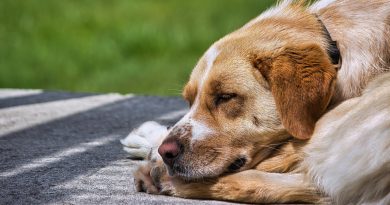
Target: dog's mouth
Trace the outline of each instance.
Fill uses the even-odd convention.
[[[188,166],[183,166],[178,164],[174,164],[173,167],[167,167],[168,172],[170,176],[176,176],[188,182],[195,181],[199,180],[197,179],[211,178],[210,176],[206,176],[203,174],[202,173],[201,168],[195,168]]]
[[[222,174],[237,172],[241,170],[247,163],[248,162],[246,157],[240,156],[235,159],[231,164],[224,169],[223,168],[217,169],[212,172],[210,172],[210,167],[204,166],[206,167],[194,167],[188,166],[178,163],[174,163],[172,167],[167,167],[168,172],[170,176],[176,176],[184,180],[189,181],[195,181],[198,179],[212,178],[217,177]]]

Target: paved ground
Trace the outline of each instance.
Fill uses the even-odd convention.
[[[135,193],[133,185],[132,172],[139,162],[128,159],[119,142],[124,137],[134,128],[143,122],[149,120],[155,120],[161,123],[169,125],[178,120],[185,111],[186,104],[179,98],[122,95],[116,94],[81,94],[57,92],[46,92],[38,90],[14,90],[0,89],[0,204],[229,204],[225,202],[188,200],[170,197],[149,195],[142,193]]]

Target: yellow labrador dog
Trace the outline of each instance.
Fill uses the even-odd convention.
[[[390,199],[390,75],[385,73],[390,69],[390,0],[321,0],[308,7],[303,1],[283,1],[232,33],[215,42],[201,58],[195,67],[183,92],[183,96],[190,103],[190,110],[169,132],[158,149],[159,155],[152,155],[148,164],[141,166],[135,174],[137,190],[157,194],[166,194],[188,198],[203,198],[255,203],[318,202],[329,200],[339,204],[374,203],[388,204]]]

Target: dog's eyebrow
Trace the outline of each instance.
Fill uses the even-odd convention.
[[[209,84],[209,90],[211,93],[209,94],[218,94],[229,93],[233,93],[237,92],[236,83],[231,77],[224,75],[219,75],[216,79],[212,79],[210,83]],[[227,82],[229,83],[226,83]]]
[[[219,80],[214,80],[210,82],[210,88],[213,93],[220,93],[222,89],[222,82]]]

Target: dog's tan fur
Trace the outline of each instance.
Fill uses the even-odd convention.
[[[216,42],[197,63],[183,92],[183,96],[191,105],[190,113],[171,129],[166,140],[177,140],[185,147],[182,155],[175,162],[175,166],[180,167],[173,178],[166,176],[166,171],[159,165],[153,171],[154,176],[163,176],[163,180],[158,183],[162,193],[191,198],[207,198],[247,202],[317,202],[325,197],[316,191],[315,185],[305,180],[305,166],[299,166],[304,156],[302,148],[307,146],[307,141],[313,134],[315,123],[328,110],[348,99],[359,96],[370,81],[390,69],[390,3],[384,0],[362,1],[347,0],[334,2],[325,0],[309,8],[305,8],[303,0],[291,3],[284,1],[277,7],[266,12],[243,27]],[[328,44],[323,28],[316,16],[325,24],[333,39],[337,41],[342,55],[342,68],[332,64],[327,52]],[[147,170],[153,170],[150,164],[137,172],[136,180],[140,190],[144,189],[156,193],[156,186],[147,177]],[[238,157],[244,157],[247,161],[238,173],[226,174],[227,168]]]

